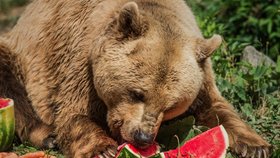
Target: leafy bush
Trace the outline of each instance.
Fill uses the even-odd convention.
[[[280,111],[279,107],[280,103],[280,56],[279,52],[280,44],[280,20],[279,1],[266,1],[248,0],[244,1],[208,0],[201,1],[197,0],[187,0],[188,4],[190,4],[196,14],[197,20],[202,30],[205,37],[209,37],[216,33],[223,35],[224,41],[221,47],[212,58],[213,63],[213,67],[216,73],[217,84],[221,92],[239,111],[244,119],[248,121],[251,126],[259,133],[263,135],[275,148],[274,157],[278,156],[280,145],[280,132],[279,128],[280,116]],[[266,53],[275,61],[277,66],[273,67],[264,65],[260,65],[255,67],[240,60],[244,47],[248,45],[253,45]]]
[[[211,17],[215,17],[217,22],[225,24],[225,30],[223,34],[227,40],[235,41],[239,41],[243,43],[248,43],[252,44],[262,51],[268,54],[272,59],[276,60],[280,50],[280,0],[269,0],[265,1],[259,0],[246,0],[242,1],[232,0],[231,1],[225,0],[191,0],[193,1],[188,0],[188,3],[190,3],[196,12],[197,15],[202,16],[207,15]]]

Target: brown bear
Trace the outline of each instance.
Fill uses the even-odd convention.
[[[118,143],[129,142],[141,148],[145,148],[154,141],[159,127],[163,121],[172,119],[186,112],[196,116],[197,123],[211,127],[223,124],[230,136],[230,149],[241,157],[268,157],[270,145],[240,119],[231,106],[221,95],[216,86],[210,59],[211,54],[218,48],[222,41],[221,36],[216,35],[208,39],[203,38],[190,9],[183,0],[64,0],[36,0],[29,5],[15,27],[0,39],[0,96],[14,98],[16,107],[16,133],[22,141],[28,141],[37,146],[52,148],[57,144],[59,148],[68,157],[92,157],[97,155],[105,157],[114,157]]]

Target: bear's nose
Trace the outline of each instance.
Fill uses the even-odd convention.
[[[150,134],[146,133],[141,130],[136,130],[134,134],[134,140],[137,146],[141,148],[146,147],[151,144],[152,144],[154,140],[155,134]]]

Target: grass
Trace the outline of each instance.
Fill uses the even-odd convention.
[[[239,2],[223,0],[206,0],[202,1],[198,0],[187,0],[192,7],[205,37],[209,37],[215,33],[220,34],[224,36],[224,41],[221,47],[212,58],[214,69],[216,73],[217,84],[222,94],[236,107],[242,118],[273,145],[274,149],[272,158],[280,158],[280,90],[280,57],[279,53],[280,29],[280,10],[278,1],[265,1],[261,2],[254,0],[250,1],[248,0]],[[9,28],[15,24],[18,18],[18,14],[12,15],[12,10],[26,4],[28,0],[0,0],[0,31]],[[263,65],[255,67],[241,61],[242,51],[246,45],[252,45],[262,51],[277,63],[275,67]],[[23,154],[29,152],[39,150],[27,144],[15,144],[12,150],[19,154]],[[58,157],[63,157],[58,151],[45,151]],[[260,9],[264,12],[255,11]]]
[[[18,155],[23,155],[31,152],[42,151],[39,149],[34,147],[27,144],[22,144],[16,145],[14,144],[12,151],[16,153]],[[49,155],[56,156],[58,158],[62,158],[64,157],[59,151],[49,150],[45,150],[44,152]]]

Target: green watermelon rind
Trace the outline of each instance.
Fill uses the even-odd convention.
[[[138,150],[133,148],[135,147],[131,146],[131,144],[127,144],[125,145],[121,148],[121,153],[120,151],[119,155],[116,156],[119,158],[146,158],[146,156],[141,155],[140,152],[136,151]],[[156,147],[157,148],[155,152],[152,154],[156,154],[154,155],[148,156],[149,158],[153,157],[158,154],[159,154],[159,147],[157,144]]]
[[[144,156],[143,156],[136,152],[130,149],[131,148],[127,145],[123,147],[120,153],[117,157],[118,158],[148,158]],[[163,152],[159,152],[161,153],[154,153],[156,154],[148,157],[149,158],[166,158],[166,157]]]
[[[162,152],[157,154],[156,154],[148,158],[166,158],[165,154]]]
[[[121,150],[120,154],[116,157],[121,158],[143,158],[143,156],[138,153],[140,152],[136,152],[132,149],[131,148],[127,143]]]
[[[10,100],[8,106],[0,109],[0,151],[4,151],[8,149],[12,144],[14,138],[15,126],[14,109],[14,105],[13,100],[9,99]]]

